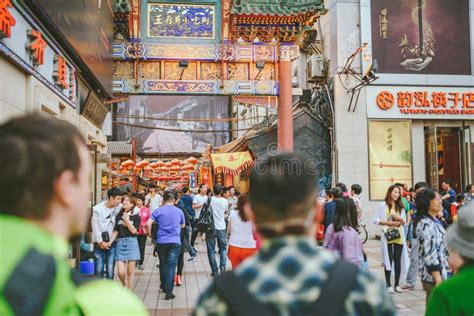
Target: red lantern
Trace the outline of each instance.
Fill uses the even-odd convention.
[[[141,162],[141,166],[144,167],[148,166],[149,165],[149,161],[148,160],[144,160]]]
[[[160,160],[156,162],[157,166],[159,167],[163,167],[165,163],[162,161]]]
[[[193,165],[188,163],[189,164],[185,164],[182,168],[184,170],[189,171],[193,171],[195,168]]]
[[[163,165],[165,166],[163,167],[170,168],[173,166],[171,162],[167,162]]]
[[[198,163],[198,159],[197,159],[194,157],[189,157],[187,160],[187,162],[193,165],[196,165]]]
[[[124,161],[121,163],[121,166],[125,168],[130,169],[135,165],[135,162],[133,160],[129,159]]]
[[[172,165],[175,166],[180,166],[181,164],[181,162],[177,159],[173,159],[171,162]]]

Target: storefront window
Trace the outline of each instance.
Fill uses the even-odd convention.
[[[412,186],[412,157],[411,142],[410,121],[369,121],[368,131],[369,135],[369,173],[370,195],[370,200],[383,200],[385,196],[388,186],[397,183],[403,183]]]

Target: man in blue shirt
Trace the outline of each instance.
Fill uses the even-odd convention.
[[[157,223],[156,247],[160,263],[160,280],[161,284],[160,288],[164,291],[166,301],[175,298],[173,294],[174,280],[176,268],[181,246],[181,229],[185,227],[185,220],[183,212],[179,208],[174,205],[175,201],[175,193],[172,191],[165,191],[163,198],[164,204],[153,212],[147,224],[148,232],[151,232],[153,222]]]
[[[441,196],[443,208],[443,212],[445,216],[445,217],[449,217],[448,214],[449,216],[450,205],[455,202],[456,194],[455,190],[451,187],[453,183],[449,180],[444,180],[442,183],[442,187],[443,191],[441,192]]]

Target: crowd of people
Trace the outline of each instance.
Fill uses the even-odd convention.
[[[186,251],[190,262],[197,258],[196,242],[205,241],[213,281],[201,296],[193,314],[202,315],[396,315],[392,295],[413,288],[419,276],[426,295],[427,315],[474,315],[472,300],[474,287],[474,192],[471,184],[460,198],[449,181],[444,181],[440,193],[421,181],[411,189],[399,183],[389,186],[384,200],[376,209],[373,223],[378,225],[386,284],[369,271],[363,244],[358,235],[364,208],[361,197],[362,187],[356,183],[348,189],[342,182],[327,190],[324,200],[319,199],[316,175],[303,169],[296,173],[289,167],[288,160],[304,166],[306,157],[298,154],[280,154],[259,162],[259,166],[249,176],[251,191],[247,194],[238,194],[233,187],[225,188],[216,183],[211,190],[203,184],[193,196],[189,189],[159,191],[154,185],[138,192],[123,192],[117,188],[109,189],[104,201],[94,206],[91,220],[96,280],[86,279],[74,273],[66,260],[69,241],[79,240],[86,227],[90,164],[87,148],[81,134],[68,123],[32,113],[0,125],[0,190],[3,199],[0,205],[0,250],[3,255],[0,273],[0,315],[86,315],[93,314],[122,315],[146,315],[147,311],[140,300],[130,292],[137,269],[143,270],[147,239],[151,237],[159,262],[160,288],[167,301],[174,298],[174,286],[180,286]],[[107,279],[114,279],[115,268],[122,286]]]
[[[117,274],[122,284],[130,289],[133,284],[135,269],[143,270],[146,241],[149,236],[154,246],[154,251],[159,258],[160,286],[167,300],[175,298],[173,291],[174,286],[181,286],[185,253],[189,254],[188,263],[193,261],[199,256],[195,246],[197,238],[200,234],[206,243],[208,259],[211,269],[211,276],[216,276],[226,270],[228,256],[234,269],[246,258],[254,254],[257,248],[256,231],[251,211],[246,196],[236,192],[234,187],[223,187],[219,184],[215,185],[212,192],[202,183],[195,195],[186,187],[180,190],[169,189],[161,192],[153,185],[136,193],[124,192],[117,188],[108,189],[106,200],[93,207],[91,225],[93,233],[95,274],[100,278],[114,279],[114,269],[117,265]],[[198,230],[198,225],[203,209],[212,213],[212,224],[203,231]],[[216,260],[216,244],[220,261],[218,266]]]

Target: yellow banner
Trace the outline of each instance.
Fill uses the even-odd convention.
[[[211,154],[211,159],[216,173],[221,173],[233,175],[237,175],[242,173],[244,171],[253,166],[254,162],[249,152],[245,150],[245,152],[226,153],[218,154]]]

